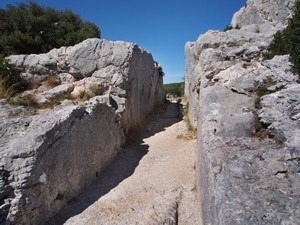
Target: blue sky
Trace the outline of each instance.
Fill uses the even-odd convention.
[[[148,51],[151,52],[155,60],[161,64],[165,72],[164,83],[180,82],[184,76],[185,68],[184,46],[187,41],[195,41],[199,35],[211,29],[217,30],[221,30],[230,23],[233,14],[244,5],[245,0],[143,0],[86,0],[82,1],[60,0],[36,0],[40,5],[49,6],[58,9],[70,9],[81,16],[84,21],[90,21],[96,24],[100,28],[102,38],[110,40],[122,40],[136,43]],[[20,2],[28,2],[25,0],[0,0],[0,7],[2,8],[9,4],[14,4]]]

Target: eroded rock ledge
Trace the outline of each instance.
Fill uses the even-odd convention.
[[[119,41],[113,42],[97,39],[89,39],[72,47],[63,47],[59,49],[54,49],[47,54],[11,56],[7,58],[22,72],[22,77],[32,84],[33,88],[23,93],[17,98],[22,98],[30,95],[41,108],[36,109],[20,106],[13,106],[6,100],[1,100],[0,122],[0,224],[41,224],[54,215],[70,200],[78,194],[86,186],[91,183],[114,158],[118,153],[125,140],[125,134],[140,124],[155,107],[163,102],[164,98],[163,84],[157,63],[153,61],[151,54],[134,44]],[[62,103],[53,108],[47,106],[57,99]],[[63,96],[70,99],[63,100]]]
[[[234,29],[226,32],[210,31],[200,36],[196,42],[186,43],[186,93],[189,103],[189,117],[192,125],[197,126],[198,156],[198,189],[202,222],[206,225],[265,224],[300,224],[300,218],[300,168],[299,164],[300,148],[300,121],[299,116],[300,92],[299,77],[290,72],[289,56],[277,56],[270,60],[264,60],[263,56],[267,49],[275,32],[285,26],[286,17],[272,15],[276,11],[284,10],[284,15],[290,15],[289,9],[294,1],[260,1],[248,0],[246,6],[234,16],[233,25],[242,26],[240,30]],[[259,21],[253,20],[252,15],[260,14]],[[264,18],[267,11],[268,18]]]

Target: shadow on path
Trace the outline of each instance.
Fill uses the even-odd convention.
[[[148,153],[149,147],[148,145],[143,144],[143,139],[154,135],[159,132],[163,131],[168,127],[180,121],[178,117],[178,105],[175,103],[167,103],[164,110],[156,113],[148,124],[140,132],[136,132],[130,135],[128,144],[124,146],[122,150],[116,158],[100,175],[90,186],[83,190],[80,195],[69,202],[58,214],[44,224],[47,225],[62,225],[70,218],[81,213],[91,205],[116,187],[124,180],[133,174],[141,159]]]

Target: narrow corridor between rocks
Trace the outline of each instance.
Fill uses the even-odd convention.
[[[53,218],[46,225],[51,225],[55,224],[78,225],[88,224],[103,225],[119,224],[126,225],[141,224],[139,225],[165,224],[198,225],[196,206],[195,161],[195,150],[196,140],[183,137],[188,133],[185,123],[178,118],[178,105],[175,103],[169,103],[155,115],[150,123],[140,132],[131,136],[128,144],[124,147],[119,155],[114,161],[97,179],[92,185],[83,191],[81,195],[74,199]]]

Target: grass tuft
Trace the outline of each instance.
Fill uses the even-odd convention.
[[[12,97],[15,93],[16,92],[15,88],[17,84],[12,84],[10,85],[6,78],[4,76],[0,76],[0,98],[8,98]]]
[[[185,123],[188,131],[186,134],[182,135],[178,135],[177,138],[194,139],[196,138],[196,135],[197,131],[192,125],[189,119],[188,114],[189,104],[186,99],[186,97],[184,97],[183,100],[178,102],[179,108],[179,116],[181,120],[182,118]]]
[[[33,94],[28,94],[21,97],[18,97],[14,100],[13,104],[18,105],[29,107],[36,108],[40,107],[39,106]]]
[[[23,91],[27,88],[28,84],[20,77],[20,72],[18,71],[4,59],[4,57],[0,55],[0,98],[9,98],[13,97],[16,93]]]
[[[51,88],[53,88],[61,84],[61,82],[59,78],[58,79],[57,75],[51,74],[53,75],[50,75],[46,78],[45,83],[46,87]]]

